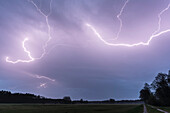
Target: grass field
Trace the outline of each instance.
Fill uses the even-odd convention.
[[[4,105],[0,105],[0,113],[143,113],[143,105],[15,105],[8,104]]]

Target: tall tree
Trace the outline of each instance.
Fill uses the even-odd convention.
[[[146,103],[148,103],[148,101],[150,97],[151,93],[149,84],[145,83],[144,87],[140,92],[140,98]]]
[[[155,78],[155,80],[151,83],[153,84],[151,84],[154,90],[155,90],[155,94],[156,98],[159,102],[161,105],[170,105],[170,92],[169,79],[169,75],[161,73],[159,73]]]

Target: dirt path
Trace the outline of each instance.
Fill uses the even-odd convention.
[[[148,113],[146,107],[144,103],[143,107],[144,105],[144,112],[142,113]]]
[[[159,111],[164,113],[168,113],[168,112],[163,110],[150,105],[149,106]]]

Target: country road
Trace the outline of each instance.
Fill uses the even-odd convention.
[[[163,110],[150,105],[149,106],[163,113],[168,113],[168,112]]]

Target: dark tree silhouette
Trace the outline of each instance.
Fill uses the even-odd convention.
[[[140,92],[140,98],[146,103],[147,103],[151,95],[150,87],[149,84],[145,83],[144,87]]]
[[[70,104],[71,102],[71,98],[69,96],[65,96],[64,98],[63,96],[63,99],[66,104]]]
[[[152,83],[151,85],[150,85],[146,83],[145,84],[144,88],[140,91],[140,98],[145,101],[145,102],[153,105],[157,105],[168,106],[170,105],[170,72],[169,74],[159,73],[155,78],[155,79]],[[152,88],[152,91],[154,92],[151,92],[150,88]]]
[[[168,80],[169,76],[169,75],[161,73],[159,73],[151,85],[152,85],[152,86],[155,91],[155,95],[158,101],[161,105],[170,105],[170,85]]]
[[[12,93],[8,91],[2,91],[4,90],[0,91],[0,103],[64,103],[62,104],[68,103],[66,100],[62,99],[54,99],[46,98],[42,96],[39,95],[37,96],[33,94],[25,93],[27,94],[17,93]],[[68,102],[71,102],[71,98],[70,101]]]

